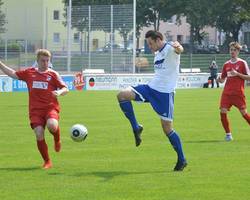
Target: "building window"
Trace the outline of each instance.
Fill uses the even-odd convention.
[[[74,43],[79,43],[80,39],[80,33],[78,32],[79,33],[74,33],[73,39]]]
[[[172,35],[168,35],[166,38],[167,41],[173,41],[173,36]]]
[[[166,40],[169,41],[173,41],[173,34],[172,36],[170,31],[167,31],[165,34]]]
[[[53,15],[53,19],[55,20],[59,20],[59,10],[54,10]]]
[[[60,33],[54,33],[53,36],[53,42],[55,43],[59,43],[60,41]]]

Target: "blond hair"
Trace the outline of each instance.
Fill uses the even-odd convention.
[[[49,50],[45,49],[38,49],[36,52],[37,57],[37,61],[40,57],[41,56],[46,56],[50,58],[51,58],[51,54]]]
[[[231,42],[229,45],[230,48],[233,47],[239,51],[240,51],[241,47],[242,48],[240,44],[237,42]]]

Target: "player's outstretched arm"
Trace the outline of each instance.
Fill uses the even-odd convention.
[[[62,96],[66,95],[69,91],[67,87],[64,87],[58,90],[53,91],[52,93],[56,96]]]
[[[0,61],[0,68],[3,72],[4,73],[12,78],[17,79],[18,79],[18,76],[16,75],[16,71],[7,66],[3,63]]]

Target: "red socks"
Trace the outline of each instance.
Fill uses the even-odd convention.
[[[220,113],[221,119],[222,124],[224,129],[226,133],[231,133],[229,123],[227,116],[227,114],[225,113]]]
[[[243,115],[244,118],[248,123],[250,126],[250,116],[247,112],[245,115]]]
[[[54,139],[55,142],[59,142],[60,140],[60,129],[58,125],[56,132],[55,130],[55,132],[51,132],[51,131],[49,132],[53,135]]]
[[[54,137],[54,148],[56,152],[60,152],[61,148],[60,135],[60,129],[58,125],[56,132],[53,133],[52,131],[51,133]]]
[[[55,142],[59,142],[60,140],[60,129],[58,125],[57,131],[54,133],[52,133],[54,137],[54,140]]]
[[[37,140],[37,146],[40,153],[44,161],[47,162],[51,159],[49,159],[48,151],[48,147],[44,139],[42,140]]]

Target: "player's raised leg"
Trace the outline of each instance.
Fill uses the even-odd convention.
[[[48,152],[48,147],[45,140],[44,135],[44,129],[41,125],[37,126],[33,129],[35,133],[37,142],[37,146],[40,153],[44,161],[43,167],[44,169],[48,169],[52,167],[52,162],[50,160]]]
[[[174,171],[181,171],[187,166],[187,162],[183,152],[182,145],[179,135],[173,129],[172,121],[165,120],[161,119],[161,124],[164,131],[164,132],[168,138],[170,142],[177,154],[178,159],[177,160],[176,167],[175,165]]]
[[[240,111],[243,117],[248,123],[250,126],[250,116],[248,112],[247,114],[247,109],[246,108],[244,109],[240,109]]]
[[[140,135],[143,129],[141,125],[139,125],[136,119],[131,101],[135,99],[135,94],[132,90],[128,88],[128,89],[120,91],[117,96],[119,103],[121,109],[129,121],[133,130],[135,139],[136,146],[139,146],[141,142],[141,138]]]
[[[60,132],[60,129],[58,124],[58,120],[53,118],[49,118],[47,121],[46,125],[50,133],[53,135],[54,139],[54,148],[56,152],[60,152],[61,148]]]

